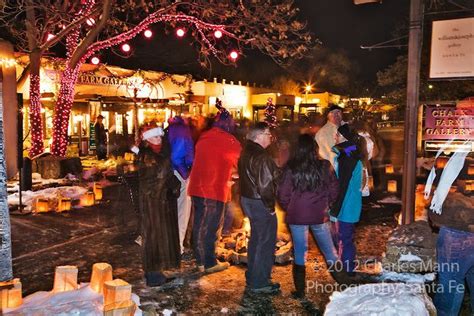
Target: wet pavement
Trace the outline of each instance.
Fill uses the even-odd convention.
[[[89,208],[75,209],[66,213],[47,213],[11,216],[12,232],[13,266],[15,277],[21,278],[24,296],[40,290],[47,291],[52,289],[55,267],[61,265],[77,265],[79,270],[78,282],[89,282],[92,264],[98,262],[107,262],[112,265],[114,278],[122,278],[133,285],[133,291],[141,297],[141,308],[147,314],[161,313],[166,310],[177,312],[204,314],[238,314],[285,313],[312,314],[318,305],[322,311],[336,285],[327,270],[322,257],[311,238],[307,269],[307,280],[314,280],[315,288],[308,290],[308,301],[303,303],[290,297],[293,287],[290,264],[273,267],[273,281],[281,282],[282,294],[275,296],[249,296],[244,293],[245,283],[245,265],[232,266],[227,270],[217,274],[205,275],[195,272],[194,260],[183,260],[181,269],[167,272],[176,280],[165,286],[154,288],[146,287],[142,276],[140,247],[134,242],[136,227],[136,216],[128,198],[128,192],[119,184],[104,189],[104,202]],[[398,211],[399,205],[393,204],[375,208],[364,208],[361,222],[357,228],[356,244],[358,251],[359,259],[370,261],[378,260],[385,250],[385,240],[395,226],[394,214]],[[378,197],[373,197],[364,204],[373,206]]]

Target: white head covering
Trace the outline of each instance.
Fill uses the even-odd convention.
[[[163,130],[161,127],[157,127],[146,131],[146,132],[143,133],[143,140],[147,140],[153,137],[158,136],[163,136],[164,134]]]

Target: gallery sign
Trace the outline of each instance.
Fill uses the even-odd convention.
[[[468,18],[434,21],[432,27],[431,55],[430,62],[430,78],[434,79],[441,78],[462,78],[474,76],[474,17]]]
[[[426,111],[424,134],[424,140],[446,140],[450,139],[467,140],[474,140],[474,107],[465,108],[447,107],[427,106]]]

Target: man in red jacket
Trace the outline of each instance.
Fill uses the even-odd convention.
[[[219,228],[222,226],[225,204],[230,198],[231,180],[232,170],[236,169],[238,159],[240,155],[241,147],[240,143],[232,134],[235,124],[229,112],[224,109],[216,118],[212,128],[201,135],[196,145],[194,163],[191,172],[188,193],[191,197],[194,210],[194,222],[192,238],[195,255],[199,269],[209,273],[219,272],[228,268],[229,264],[218,262],[215,253],[215,244],[217,240]]]

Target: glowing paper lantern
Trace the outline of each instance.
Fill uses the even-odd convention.
[[[57,266],[55,272],[53,292],[61,292],[75,290],[77,289],[77,282],[78,268],[75,266]]]
[[[385,167],[385,173],[388,174],[393,174],[394,172],[394,168],[392,164],[387,164]]]
[[[108,281],[104,282],[104,306],[108,306],[117,303],[129,301],[131,300],[131,285],[125,281],[120,279],[114,279],[116,280]]]
[[[71,198],[61,197],[58,199],[58,203],[57,212],[60,212],[67,211],[71,210],[72,204]]]
[[[135,314],[136,308],[136,304],[131,300],[130,300],[122,302],[114,303],[107,305],[104,306],[104,316],[131,316]]]
[[[93,190],[94,196],[96,201],[102,200],[103,196],[103,192],[102,187],[100,184],[96,183],[94,183]]]
[[[184,29],[180,28],[178,29],[177,29],[176,34],[178,37],[182,37],[186,34],[185,33]]]
[[[397,181],[395,180],[388,180],[387,183],[387,191],[390,193],[396,193],[397,191]]]
[[[0,282],[0,286],[3,288],[0,292],[0,312],[7,308],[14,308],[20,306],[22,303],[22,287],[20,279],[16,278],[10,281]]]
[[[369,190],[372,191],[374,190],[374,181],[373,176],[369,176],[368,178],[368,182]]]
[[[105,282],[114,280],[113,279],[112,274],[112,267],[110,264],[106,263],[95,263],[92,268],[92,273],[91,278],[90,285],[93,290],[98,293],[102,293],[104,290],[104,286]]]
[[[42,212],[48,212],[49,210],[49,200],[44,198],[39,198],[36,200],[35,207],[35,211],[39,213]]]
[[[95,204],[94,192],[87,192],[80,198],[80,202],[81,206],[91,206]]]

